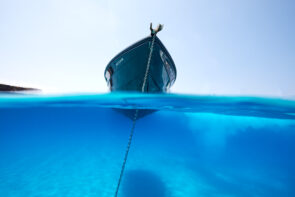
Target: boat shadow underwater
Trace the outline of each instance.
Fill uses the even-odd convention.
[[[122,193],[124,197],[168,197],[167,194],[167,188],[161,178],[155,173],[151,171],[142,169],[137,169],[135,170],[130,170],[126,171],[124,179],[124,182],[122,186]]]

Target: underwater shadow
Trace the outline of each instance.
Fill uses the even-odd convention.
[[[122,190],[122,193],[124,197],[167,197],[167,193],[166,188],[164,183],[158,175],[151,171],[145,170],[130,170],[125,172],[124,179]]]

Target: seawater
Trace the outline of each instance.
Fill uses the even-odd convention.
[[[231,196],[246,197],[295,196],[295,101],[282,99],[247,97],[222,97],[166,94],[160,95],[119,93],[115,94],[49,96],[45,95],[0,95],[0,196],[10,197],[41,196],[39,197],[59,196],[63,197],[88,196],[105,197],[114,196],[132,124],[132,119],[123,114],[121,110],[154,110],[154,112],[137,120],[132,143],[124,175],[118,196],[127,197],[227,197]]]

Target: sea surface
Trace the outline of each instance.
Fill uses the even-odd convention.
[[[114,197],[132,124],[132,116],[136,109],[148,115],[139,118],[136,122],[133,138],[118,197],[265,197],[295,197],[295,101],[275,98],[243,97],[225,97],[167,94],[160,95],[156,94],[112,93],[106,94],[60,95],[36,95],[4,94],[0,95],[0,197]]]

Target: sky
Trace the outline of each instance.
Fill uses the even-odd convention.
[[[90,92],[105,93],[109,91],[104,78],[104,70],[109,61],[119,52],[137,41],[149,35],[149,25],[152,21],[155,27],[159,23],[164,24],[164,28],[158,35],[168,50],[174,60],[177,70],[177,80],[171,89],[171,93],[207,95],[237,95],[287,97],[295,97],[295,1],[253,0],[228,0],[224,1],[216,0],[183,0],[167,1],[151,0],[147,1],[131,0],[118,1],[96,0],[0,0],[0,83],[39,88],[45,93],[85,93]]]

